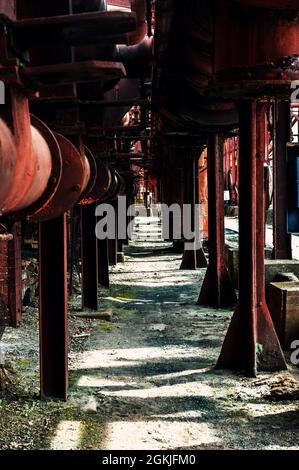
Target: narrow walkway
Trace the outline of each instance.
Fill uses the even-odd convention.
[[[69,318],[70,352],[70,378],[69,397],[66,403],[54,401],[43,402],[38,399],[39,379],[38,312],[36,307],[26,307],[22,324],[19,329],[7,328],[3,338],[3,345],[7,363],[15,372],[8,390],[0,398],[0,449],[150,449],[299,449],[298,385],[298,369],[294,367],[288,372],[273,374],[260,374],[257,379],[250,379],[224,371],[213,371],[233,311],[202,308],[196,304],[205,271],[179,271],[181,256],[174,254],[164,242],[147,238],[148,229],[160,236],[157,220],[140,218],[138,239],[126,249],[126,263],[113,268],[111,289],[100,291],[100,308],[98,312],[80,310],[80,295],[72,297]]]
[[[299,449],[298,441],[299,429],[298,404],[294,401],[276,401],[271,398],[271,387],[287,378],[289,373],[261,375],[256,379],[248,379],[226,372],[213,371],[231,316],[231,311],[202,308],[196,305],[200,285],[205,271],[179,271],[180,256],[172,253],[162,241],[140,242],[131,245],[126,252],[126,263],[113,269],[111,290],[102,292],[101,313],[112,313],[112,322],[99,322],[94,326],[85,351],[77,359],[72,376],[70,402],[82,410],[82,423],[88,415],[97,424],[93,438],[93,448],[110,449],[291,449]],[[72,428],[67,432],[58,426],[52,444],[54,448],[85,448],[84,437],[89,430],[80,429],[81,442],[66,441],[66,436],[72,435]],[[74,432],[79,433],[75,425]]]

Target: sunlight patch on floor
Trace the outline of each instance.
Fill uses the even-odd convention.
[[[175,378],[184,377],[197,374],[202,374],[207,372],[210,371],[210,368],[204,368],[202,369],[197,369],[185,370],[178,372],[169,373],[151,376],[151,380],[170,380]]]
[[[78,369],[100,369],[104,367],[109,368],[129,367],[140,366],[146,362],[171,360],[185,359],[190,360],[202,357],[207,353],[204,349],[195,347],[165,346],[160,347],[131,348],[117,349],[97,349],[83,353],[81,362]]]
[[[160,450],[164,449],[171,450],[182,446],[182,443],[187,441],[189,447],[215,443],[219,442],[219,438],[215,434],[212,428],[205,423],[196,423],[192,422],[186,423],[179,421],[170,422],[159,420],[154,421],[120,422],[115,422],[107,423],[108,429],[108,434],[104,445],[104,449],[115,450]]]
[[[101,393],[108,396],[126,397],[145,398],[180,397],[208,397],[212,396],[212,391],[211,387],[207,385],[200,382],[189,382],[191,383],[186,383],[171,385],[148,388],[127,390],[111,391],[102,390]]]
[[[81,437],[82,427],[82,423],[77,421],[61,421],[58,425],[56,432],[51,444],[51,450],[75,450],[79,448]]]
[[[152,416],[153,418],[166,419],[177,419],[182,420],[197,419],[202,418],[203,414],[203,412],[198,410],[189,410],[191,411],[186,411],[161,415],[163,414],[156,414]]]
[[[250,404],[250,403],[246,405],[248,413],[252,416],[255,417],[273,416],[273,418],[278,417],[279,417],[280,414],[283,418],[285,411],[283,408],[280,413],[279,411],[278,413],[277,408],[274,403],[273,407],[273,409],[269,403],[261,404],[255,404],[257,403]],[[296,403],[295,402],[293,406],[288,406],[287,412],[298,411],[298,404]]]
[[[96,376],[92,375],[85,375],[81,377],[80,377],[77,383],[77,386],[84,387],[95,387],[99,388],[104,387],[118,387],[135,386],[139,385],[135,382],[128,382],[115,380],[111,380]]]

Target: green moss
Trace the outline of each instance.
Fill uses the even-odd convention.
[[[100,321],[97,326],[101,331],[109,333],[113,332],[115,330],[116,326],[110,322],[104,321]]]
[[[116,309],[118,310],[114,313],[117,315],[123,316],[125,317],[129,317],[138,313],[138,311],[134,309],[133,309],[119,308],[121,309]]]
[[[130,291],[125,291],[127,292],[120,292],[117,294],[117,298],[122,299],[131,300],[135,298],[135,297],[134,293]]]
[[[81,434],[81,439],[80,450],[97,450],[103,448],[102,444],[106,433],[106,428],[105,423],[98,421],[95,417],[91,418],[84,419]]]

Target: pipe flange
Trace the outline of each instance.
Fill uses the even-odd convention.
[[[110,188],[112,181],[112,176],[109,167],[104,164],[102,160],[98,159],[96,160],[97,168],[97,175],[96,182],[89,196],[95,201],[101,201],[106,199],[106,195]]]
[[[92,196],[92,193],[96,183],[97,179],[98,170],[96,161],[93,154],[88,147],[84,146],[85,154],[90,166],[90,177],[87,185],[85,189],[82,193],[79,202],[80,205],[88,205],[95,202],[95,200]]]
[[[9,219],[16,221],[26,219],[32,219],[42,211],[44,207],[50,204],[59,186],[62,174],[62,157],[60,148],[56,138],[50,129],[46,125],[46,124],[35,116],[31,115],[31,123],[40,133],[45,140],[50,150],[52,159],[52,166],[51,175],[46,189],[42,196],[33,204],[27,208],[19,211],[11,215],[8,215]]]
[[[83,159],[77,148],[66,138],[60,134],[54,133],[56,139],[60,148],[62,156],[62,173],[57,190],[50,202],[45,205],[40,211],[32,215],[29,219],[37,222],[57,218],[66,212],[78,202],[83,186],[85,174],[85,169]]]

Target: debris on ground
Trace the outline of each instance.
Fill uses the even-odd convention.
[[[283,377],[275,383],[271,385],[271,389],[270,394],[271,398],[278,400],[299,400],[299,382],[291,377]]]

